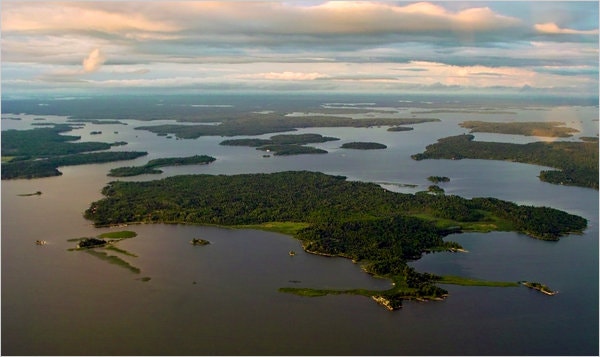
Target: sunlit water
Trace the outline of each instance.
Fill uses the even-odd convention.
[[[148,150],[149,155],[132,161],[61,168],[62,176],[42,179],[2,181],[2,353],[36,355],[205,354],[378,354],[409,355],[487,354],[594,355],[598,353],[598,190],[545,184],[537,179],[541,166],[480,160],[436,160],[414,161],[409,158],[440,138],[467,132],[457,124],[464,120],[517,121],[558,120],[578,123],[578,136],[596,136],[598,109],[561,107],[542,110],[516,110],[517,114],[473,114],[455,113],[423,114],[419,116],[441,118],[443,122],[418,124],[409,132],[387,132],[385,128],[323,128],[299,130],[295,133],[313,132],[342,139],[315,145],[330,152],[325,155],[262,158],[263,152],[253,148],[221,146],[222,137],[204,137],[194,140],[175,140],[132,128],[149,123],[129,120],[127,125],[88,125],[67,134],[80,135],[84,141],[125,141],[130,144],[113,150]],[[429,175],[449,176],[452,181],[440,184],[448,193],[467,197],[490,196],[525,204],[550,206],[584,216],[591,224],[584,234],[565,237],[558,242],[544,242],[516,233],[461,234],[448,237],[466,247],[468,254],[441,253],[428,255],[410,264],[420,271],[506,281],[533,280],[542,282],[561,292],[552,298],[525,288],[494,288],[445,286],[451,294],[444,302],[406,303],[401,310],[391,313],[367,298],[358,296],[300,297],[277,292],[283,286],[387,289],[390,282],[370,277],[348,259],[319,257],[302,252],[299,242],[285,235],[259,231],[176,225],[135,225],[124,228],[95,228],[81,216],[91,202],[101,198],[100,189],[113,178],[105,176],[110,168],[143,164],[152,158],[206,154],[218,159],[209,165],[164,168],[164,174],[135,177],[127,180],[147,180],[185,173],[231,174],[293,170],[311,170],[346,176],[351,180],[378,182],[388,189],[408,193],[427,189]],[[140,270],[138,274],[80,251],[67,251],[76,244],[66,240],[121,229],[137,231],[138,236],[117,245],[137,257],[118,255]],[[340,149],[342,142],[375,141],[389,146],[386,150],[363,151]],[[2,130],[30,128],[35,116],[18,115],[22,121],[2,120]],[[476,134],[476,139],[515,142],[515,136]],[[200,247],[191,246],[188,240],[199,237],[209,240],[212,244]],[[18,193],[44,192],[41,196],[19,197]],[[63,122],[65,118],[45,117],[47,122]],[[49,245],[35,246],[36,239],[48,240]],[[89,135],[95,130],[103,131],[103,135]],[[287,254],[290,250],[298,252],[293,258]],[[525,143],[533,138],[517,137]]]

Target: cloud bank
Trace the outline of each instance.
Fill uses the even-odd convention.
[[[405,90],[436,88],[483,90],[528,88],[585,95],[598,93],[598,2],[562,2],[551,3],[523,2],[432,3],[428,2],[400,3],[367,1],[297,2],[214,2],[199,1],[36,2],[9,0],[2,3],[2,86],[4,91],[32,92],[60,87],[78,91],[102,88],[192,88],[209,90],[239,88],[267,90],[338,90],[342,91]]]

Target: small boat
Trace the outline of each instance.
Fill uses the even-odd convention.
[[[43,240],[36,240],[35,243],[37,245],[46,245],[47,243],[47,241]]]
[[[296,254],[295,251],[291,250],[290,252],[289,250],[289,255],[292,256],[294,256]]]

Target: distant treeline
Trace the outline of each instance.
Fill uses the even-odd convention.
[[[387,118],[355,119],[343,117],[317,116],[288,117],[276,113],[268,114],[249,114],[241,115],[236,119],[231,119],[216,125],[183,125],[171,124],[137,127],[138,130],[147,130],[157,134],[174,134],[180,138],[197,138],[201,136],[222,136],[255,135],[296,130],[298,128],[329,127],[366,127],[388,125],[393,126],[438,121],[440,119],[416,118]]]

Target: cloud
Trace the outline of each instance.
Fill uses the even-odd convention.
[[[100,49],[96,48],[90,52],[88,56],[84,59],[82,63],[83,67],[83,73],[89,73],[96,72],[102,65],[105,62],[106,58],[100,50]]]
[[[320,73],[314,72],[310,73],[296,72],[284,71],[286,72],[278,72],[258,73],[254,74],[238,75],[234,77],[244,79],[258,79],[273,80],[296,81],[300,81],[313,80],[328,77],[327,75]]]
[[[589,30],[579,30],[564,28],[560,28],[556,23],[548,22],[550,23],[536,24],[534,27],[539,33],[548,34],[575,35],[599,35],[599,29]]]

